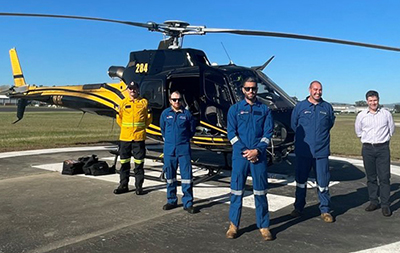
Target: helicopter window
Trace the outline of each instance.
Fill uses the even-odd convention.
[[[222,76],[213,75],[209,74],[206,74],[205,85],[205,89],[207,98],[210,100],[223,106],[227,106],[229,107],[231,103],[230,101],[231,101],[228,89],[225,84],[225,82]]]
[[[254,73],[250,71],[243,71],[241,72],[233,73],[230,75],[233,85],[234,93],[237,100],[238,101],[244,98],[244,95],[241,89],[242,84],[243,80],[249,77],[253,77],[257,80],[259,80],[257,84],[258,86],[258,92],[257,96],[261,101],[267,105],[272,109],[275,109],[283,107],[290,107],[289,103],[287,102],[278,90],[273,87],[276,86],[270,83],[269,84],[269,80],[262,77],[260,78],[254,75]]]
[[[199,85],[199,80],[198,75],[194,77],[171,77],[169,80],[168,90],[169,95],[174,91],[178,91],[181,93],[183,101],[182,105],[192,113],[196,117],[198,117],[200,113],[200,107],[198,99],[200,90]]]
[[[225,82],[224,78],[220,75],[213,74],[209,73],[205,73],[205,92],[208,99],[215,104],[207,107],[205,114],[209,122],[220,127],[226,126],[227,118],[227,112],[231,104],[231,100],[229,90]]]
[[[163,108],[164,96],[162,81],[160,80],[147,80],[149,81],[144,81],[141,85],[140,91],[143,97],[147,99],[148,103],[151,108],[161,109]]]

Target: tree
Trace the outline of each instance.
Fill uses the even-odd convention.
[[[396,113],[400,113],[400,104],[396,104],[394,107],[394,112]]]
[[[355,104],[355,106],[360,107],[366,107],[367,106],[367,102],[364,100],[359,100],[361,101],[356,101]]]

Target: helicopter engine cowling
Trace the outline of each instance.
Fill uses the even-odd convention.
[[[122,80],[123,72],[125,71],[125,67],[121,66],[110,66],[108,70],[108,74],[111,78],[115,78],[116,77]]]

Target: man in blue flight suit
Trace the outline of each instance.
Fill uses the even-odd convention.
[[[316,176],[317,188],[320,205],[321,216],[322,220],[328,223],[333,222],[333,218],[330,213],[330,204],[329,183],[330,179],[329,164],[328,158],[330,154],[330,129],[333,127],[335,119],[333,108],[330,104],[322,99],[322,84],[318,81],[312,81],[309,87],[309,91],[310,95],[304,100],[296,104],[291,116],[291,126],[295,133],[295,151],[297,163],[296,168],[296,198],[291,216],[298,217],[302,215],[306,201],[307,181],[311,168],[314,168]]]
[[[236,238],[240,221],[242,206],[242,201],[247,177],[250,170],[253,180],[253,191],[255,200],[257,225],[264,240],[272,240],[273,238],[269,228],[269,214],[267,196],[268,177],[267,170],[267,158],[266,151],[273,133],[273,121],[271,112],[266,105],[257,100],[257,83],[254,78],[250,77],[244,80],[242,91],[244,95],[244,99],[230,107],[228,114],[228,137],[233,147],[232,160],[231,191],[231,201],[229,214],[230,226],[225,236],[230,239]]]
[[[193,205],[193,190],[192,173],[191,156],[190,139],[194,136],[196,129],[196,123],[190,112],[181,105],[182,99],[181,95],[177,90],[170,95],[170,102],[171,106],[163,111],[160,118],[160,125],[161,131],[164,141],[164,170],[167,183],[167,203],[163,206],[163,210],[169,210],[177,207],[177,168],[179,163],[181,178],[181,182],[183,195],[182,200],[184,210],[192,214],[196,212]]]

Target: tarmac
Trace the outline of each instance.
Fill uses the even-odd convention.
[[[189,215],[182,207],[167,211],[161,210],[166,201],[165,183],[158,180],[163,164],[146,158],[146,168],[145,195],[135,195],[133,185],[129,193],[118,195],[112,194],[119,181],[119,174],[103,176],[61,175],[62,161],[95,154],[112,165],[114,157],[107,151],[113,146],[101,146],[0,153],[0,253],[27,252],[247,252],[400,252],[400,167],[392,165],[391,191],[392,217],[384,217],[379,209],[372,212],[363,211],[368,204],[365,174],[361,160],[346,158],[330,157],[331,182],[330,186],[334,223],[324,223],[320,218],[315,181],[311,175],[308,184],[307,204],[303,217],[291,218],[289,214],[293,209],[295,187],[294,176],[294,156],[289,157],[290,164],[283,162],[269,168],[270,175],[268,195],[271,219],[271,231],[274,237],[273,241],[263,241],[255,223],[255,212],[250,177],[247,184],[238,239],[225,239],[225,233],[228,227],[230,170],[224,170],[215,177],[194,187],[195,203],[198,213]],[[193,159],[202,162],[223,164],[223,155],[197,150],[193,150]],[[156,143],[148,143],[149,154],[158,155],[163,147]],[[200,177],[208,172],[196,167],[193,174]]]

